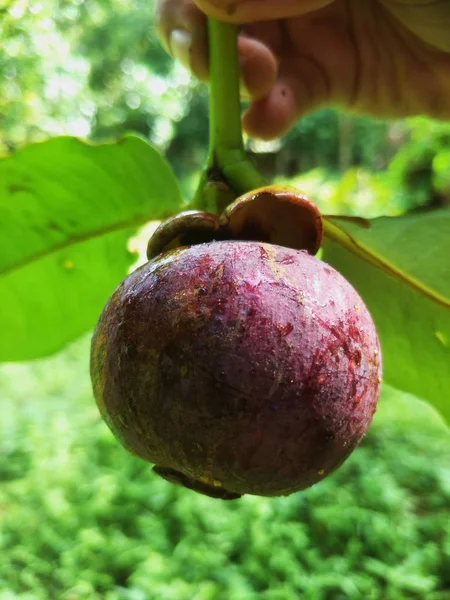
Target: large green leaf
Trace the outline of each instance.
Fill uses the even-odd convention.
[[[0,161],[0,360],[5,361],[32,359],[53,353],[66,343],[93,327],[104,304],[114,288],[126,274],[133,259],[126,246],[128,239],[140,224],[172,214],[180,208],[182,202],[176,179],[165,161],[153,148],[137,137],[127,136],[117,143],[93,146],[72,138],[58,138],[28,147]]]
[[[384,378],[390,385],[429,401],[450,423],[450,209],[441,209],[433,211],[412,214],[402,217],[382,218],[371,221],[331,218],[327,219],[323,259],[341,272],[358,290],[372,314],[378,330],[383,352]]]
[[[388,429],[402,430],[406,432],[419,428],[423,432],[427,431],[431,433],[443,433],[450,441],[450,430],[446,423],[430,404],[408,393],[396,389],[384,383],[382,387],[377,409],[370,431],[372,432],[378,430],[383,433]]]

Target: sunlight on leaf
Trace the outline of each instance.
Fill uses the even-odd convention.
[[[126,274],[134,258],[127,249],[127,240],[143,223],[170,215],[180,209],[182,201],[175,177],[162,157],[140,138],[129,136],[116,143],[94,146],[86,144],[74,138],[56,138],[47,142],[30,146],[0,161],[0,293],[2,298],[0,352],[0,361],[23,360],[47,355],[94,326],[99,313],[114,288]]]

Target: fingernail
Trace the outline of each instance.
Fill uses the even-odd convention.
[[[192,37],[190,33],[184,30],[174,29],[170,36],[170,48],[172,56],[188,69],[191,69],[190,51],[192,43]]]

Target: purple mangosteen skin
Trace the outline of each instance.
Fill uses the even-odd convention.
[[[313,485],[341,465],[362,439],[370,424],[376,408],[381,378],[381,354],[375,326],[361,298],[347,281],[330,266],[304,252],[264,243],[225,241],[196,245],[165,253],[138,269],[119,285],[103,311],[92,341],[91,370],[94,392],[100,411],[110,428],[128,450],[159,467],[162,472],[176,473],[188,486],[203,492],[216,489],[218,497],[236,497],[243,493],[267,496],[287,495]]]

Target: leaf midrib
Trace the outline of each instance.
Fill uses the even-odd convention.
[[[0,271],[0,276],[4,276],[29,265],[68,247],[77,244],[112,233],[141,225],[150,222],[148,218],[136,217],[128,221],[122,222],[103,228],[95,230],[94,236],[92,231],[77,235],[72,236],[63,242],[54,245],[49,248],[31,256],[27,257],[5,269]]]
[[[423,284],[415,278],[411,276],[401,269],[396,267],[371,249],[365,244],[356,240],[352,235],[336,226],[328,219],[324,219],[324,230],[325,236],[372,265],[379,268],[391,276],[399,280],[403,284],[407,285],[411,288],[447,309],[450,309],[450,300]]]

